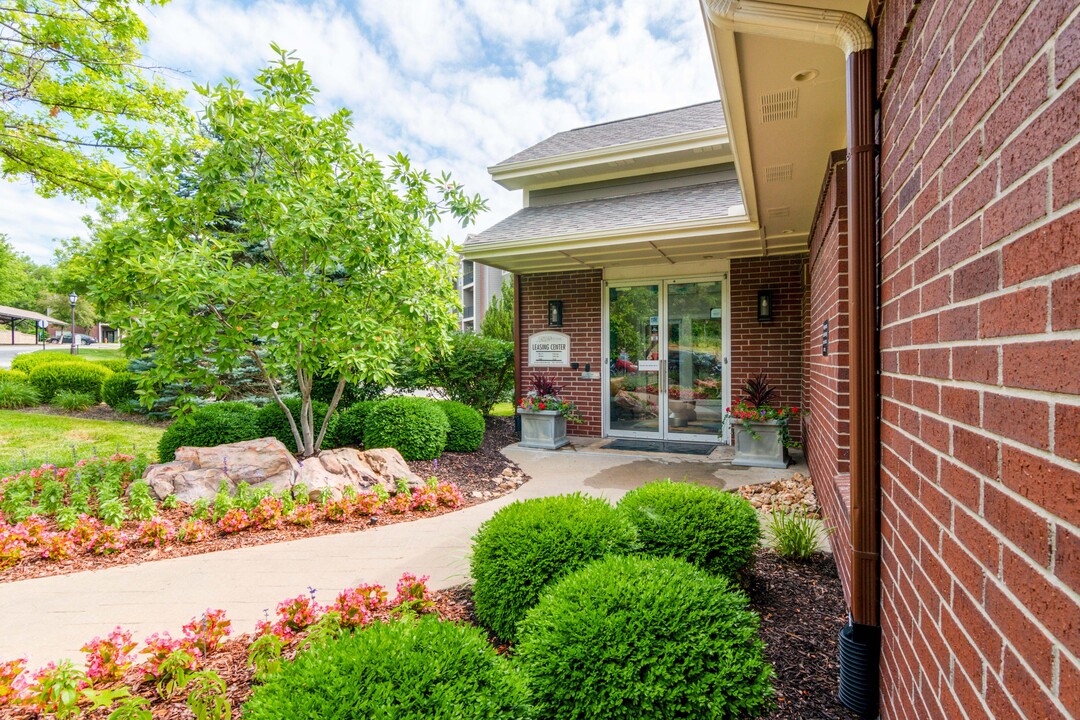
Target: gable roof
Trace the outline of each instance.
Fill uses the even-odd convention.
[[[720,101],[712,101],[677,109],[592,125],[558,133],[492,166],[496,168],[507,165],[575,153],[706,130],[726,128],[726,122]]]
[[[482,232],[468,237],[466,247],[505,241],[526,241],[532,239],[570,235],[578,233],[615,231],[667,223],[727,217],[730,209],[742,205],[742,196],[736,179],[650,192],[555,205],[526,207]]]

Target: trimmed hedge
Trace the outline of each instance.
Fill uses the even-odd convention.
[[[78,355],[72,355],[64,351],[39,351],[17,355],[12,361],[11,368],[29,374],[36,368],[46,364],[62,362],[76,362],[91,363],[88,359]]]
[[[719,720],[758,717],[770,709],[773,692],[770,682],[773,670],[764,658],[764,644],[757,635],[758,615],[746,609],[748,600],[724,578],[711,575],[678,558],[606,557],[552,584],[521,623],[515,655],[526,676],[539,717],[588,720],[637,720],[641,718],[698,718]]]
[[[0,381],[22,382],[29,383],[29,374],[20,370],[16,370],[0,369]]]
[[[368,415],[364,423],[364,447],[370,449],[391,447],[397,449],[406,460],[430,460],[439,457],[445,448],[450,424],[446,415],[436,402],[423,398],[409,397],[396,397],[378,403]]]
[[[337,424],[335,430],[335,447],[364,447],[364,430],[366,419],[373,409],[378,405],[378,401],[360,401],[337,413]]]
[[[359,402],[376,400],[384,393],[386,386],[367,383],[346,383],[339,401],[338,409],[348,408]],[[329,404],[332,400],[337,386],[337,380],[327,376],[315,376],[312,380],[311,395],[313,399]]]
[[[475,452],[482,444],[486,427],[483,415],[476,410],[462,403],[451,401],[443,401],[438,403],[439,407],[445,413],[450,425],[445,450],[453,452]]]
[[[257,420],[259,437],[276,437],[292,452],[299,451],[286,414],[276,401],[270,401],[259,410]],[[321,429],[329,404],[313,400],[312,405],[314,424],[315,437]],[[337,417],[336,412],[329,420],[329,425],[320,449],[336,447],[336,429]],[[302,402],[300,398],[291,398],[283,400],[299,429],[300,425],[300,414]]]
[[[210,447],[222,444],[255,439],[261,436],[256,422],[258,410],[254,405],[242,402],[222,402],[204,406],[196,410],[189,416],[176,421],[166,429],[158,444],[159,462],[168,462],[175,459],[175,450],[180,446]]]
[[[761,529],[757,513],[747,500],[736,494],[690,483],[662,480],[647,484],[628,493],[618,503],[617,508],[637,529],[644,553],[656,556],[672,556],[682,558],[709,572],[734,577],[750,563],[761,539]]]
[[[545,585],[578,569],[592,561],[609,554],[634,552],[637,548],[634,528],[606,500],[573,494],[515,502],[501,509],[481,526],[474,540],[470,572],[475,580],[473,593],[477,618],[501,639],[511,642],[518,638],[517,626],[527,611],[536,604]]]
[[[532,717],[524,683],[508,659],[496,653],[480,630],[466,625],[441,621],[431,615],[412,621],[381,622],[308,649],[258,687],[242,709],[245,720],[276,720],[280,718],[319,718],[323,720],[429,720],[522,720]]]
[[[112,408],[116,409],[133,401],[137,401],[137,380],[135,374],[128,372],[115,372],[112,376],[106,379],[102,386],[102,400]]]
[[[105,359],[103,360],[91,360],[92,364],[100,365],[108,368],[115,373],[128,372],[130,363],[128,359]]]
[[[40,393],[44,402],[49,402],[58,391],[64,390],[85,393],[91,396],[95,403],[101,401],[102,385],[105,379],[113,375],[112,371],[103,366],[82,361],[41,364],[30,372],[30,380]]]

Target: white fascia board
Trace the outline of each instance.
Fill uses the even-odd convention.
[[[578,250],[582,248],[662,241],[729,234],[751,233],[755,239],[760,231],[757,225],[744,215],[705,220],[685,221],[594,232],[579,233],[556,236],[471,244],[467,240],[461,251],[465,258],[483,263],[485,258],[534,254],[540,252],[558,252],[564,250]]]
[[[728,124],[737,178],[747,209],[749,218],[756,223],[760,217],[757,204],[754,172],[751,157],[740,71],[734,32],[716,27],[710,22],[708,14],[703,5],[703,16],[725,117]]]
[[[635,142],[507,164],[488,166],[488,171],[494,181],[509,189],[520,189],[526,185],[533,186],[527,179],[535,176],[580,169],[617,162],[635,161],[651,157],[690,151],[701,151],[716,148],[707,156],[711,162],[723,162],[730,153],[727,147],[729,136],[726,128],[713,128]]]

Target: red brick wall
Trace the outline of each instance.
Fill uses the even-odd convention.
[[[521,283],[521,336],[518,340],[521,353],[523,391],[529,390],[532,376],[538,373],[553,376],[564,389],[564,396],[576,404],[584,419],[584,423],[568,426],[568,433],[572,435],[599,437],[602,431],[601,385],[599,380],[582,380],[581,376],[588,362],[594,372],[601,372],[602,271],[597,270],[525,275],[519,276]],[[578,370],[528,367],[527,339],[529,335],[549,329],[557,330],[570,336],[571,362],[579,363]],[[549,328],[547,322],[547,302],[556,299],[563,300],[564,319],[562,328]]]
[[[881,96],[882,624],[882,712],[884,718],[1080,717],[1080,328],[1080,81],[1080,22],[1076,0],[926,0],[885,3],[878,28]]]
[[[763,372],[777,389],[776,402],[785,405],[802,405],[803,299],[803,269],[806,262],[806,255],[735,259],[731,260],[731,385],[733,403],[743,395],[742,390],[748,378]],[[773,294],[773,318],[760,323],[757,318],[757,299],[759,290],[771,290]],[[795,439],[801,438],[801,429],[793,424],[790,428]]]
[[[806,292],[806,317],[803,386],[805,402],[810,411],[804,418],[804,443],[811,476],[828,524],[836,529],[832,542],[836,563],[846,595],[850,589],[851,547],[850,540],[848,352],[847,269],[847,198],[846,163],[840,162],[830,167],[810,244],[810,282]],[[829,355],[822,355],[823,324],[827,319],[829,323]]]

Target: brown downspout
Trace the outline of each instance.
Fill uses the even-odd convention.
[[[513,287],[512,329],[514,345],[513,354],[514,360],[514,403],[515,409],[522,397],[521,358],[521,337],[522,325],[521,321],[522,305],[522,276],[516,272],[512,277]],[[515,429],[519,430],[518,423],[520,422],[515,410]]]

